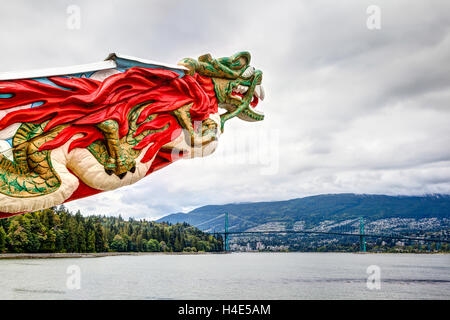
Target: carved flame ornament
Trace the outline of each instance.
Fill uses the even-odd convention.
[[[142,59],[114,54],[109,55],[105,61],[89,65],[21,73],[0,73],[0,218],[50,207],[131,184],[179,159],[210,155],[215,150],[226,121],[234,117],[249,121],[260,121],[265,118],[258,102],[264,99],[261,72],[250,65],[250,52],[241,52],[229,57],[214,59],[208,54],[197,59],[185,58],[177,65],[169,65]]]

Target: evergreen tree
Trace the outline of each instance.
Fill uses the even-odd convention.
[[[76,221],[73,216],[68,218],[67,226],[68,234],[66,242],[66,248],[67,252],[79,252],[78,238],[77,231],[77,226]]]
[[[105,245],[103,229],[100,223],[96,223],[95,228],[95,251],[98,252],[102,252],[106,250]]]
[[[95,244],[96,243],[95,238],[95,234],[94,230],[90,230],[88,234],[87,248],[87,252],[95,252],[96,247]]]
[[[77,237],[78,251],[76,252],[86,252],[86,234],[85,229],[80,220],[78,223],[78,224],[76,232]]]
[[[175,238],[174,245],[174,251],[179,252],[180,252],[184,249],[183,248],[180,238],[178,236]]]
[[[5,252],[6,248],[6,233],[3,227],[1,225],[0,227],[0,253],[1,253]]]

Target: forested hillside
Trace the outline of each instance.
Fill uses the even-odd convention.
[[[158,220],[173,223],[186,222],[203,230],[213,230],[222,231],[224,227],[224,213],[228,213],[230,218],[230,226],[235,230],[243,230],[267,223],[278,222],[293,223],[297,221],[305,222],[305,227],[314,227],[326,220],[340,221],[362,217],[369,221],[392,218],[411,218],[415,219],[430,218],[450,218],[450,195],[412,196],[397,196],[354,194],[326,194],[283,201],[226,204],[222,205],[210,205],[197,208],[186,214],[178,213],[166,216]]]
[[[6,219],[0,219],[0,252],[29,253],[84,252],[105,252],[109,251],[130,252],[173,252],[218,251],[222,250],[222,241],[220,237],[216,238],[186,224],[171,224],[129,219],[127,222],[120,217],[91,216],[85,217],[78,212],[74,215],[64,207],[65,206],[19,215]]]

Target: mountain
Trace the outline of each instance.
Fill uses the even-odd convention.
[[[197,208],[187,213],[177,213],[166,216],[158,220],[171,223],[185,222],[198,227],[204,231],[224,231],[225,213],[228,213],[230,230],[242,230],[267,228],[267,226],[275,226],[279,228],[295,228],[300,227],[305,229],[328,225],[330,229],[335,225],[355,222],[360,217],[364,217],[367,222],[381,226],[409,225],[413,229],[415,223],[418,229],[450,223],[450,195],[402,196],[373,195],[359,194],[326,194],[282,201],[247,203],[239,203],[220,205],[209,205]]]

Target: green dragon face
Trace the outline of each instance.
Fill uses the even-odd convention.
[[[222,131],[225,122],[230,119],[236,116],[245,121],[260,121],[264,119],[264,114],[259,105],[259,101],[264,99],[265,95],[264,90],[261,84],[263,72],[250,66],[250,53],[246,52],[240,52],[230,57],[226,57],[217,59],[213,59],[210,54],[203,55],[197,60],[189,58],[183,59],[179,64],[185,66],[189,70],[188,74],[192,75],[195,73],[212,78],[220,109],[221,107],[227,111],[221,115]]]

